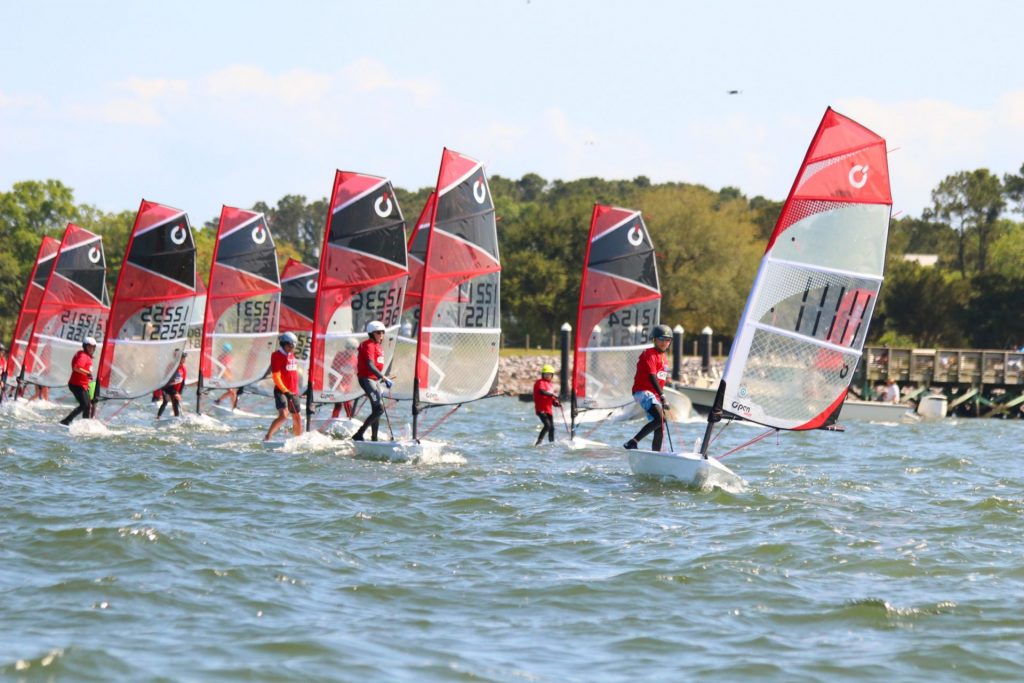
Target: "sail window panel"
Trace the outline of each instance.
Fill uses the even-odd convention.
[[[151,392],[153,387],[163,386],[172,376],[178,365],[182,344],[182,340],[134,341],[121,338],[110,342],[113,346],[109,386],[103,390],[103,394],[110,398],[132,398],[145,395]]]
[[[629,404],[632,400],[632,387],[638,357],[647,345],[643,345],[631,348],[618,347],[590,349],[586,350],[584,380],[582,387],[586,395],[579,399],[579,408],[586,410],[618,407]]]
[[[779,234],[771,249],[772,258],[803,262],[828,268],[880,276],[884,271],[885,248],[891,207],[881,204],[846,204],[796,200],[787,211],[801,217]]]
[[[849,383],[850,374],[858,362],[859,354],[854,351],[844,353],[793,337],[759,329],[754,331],[744,370],[736,387],[730,387],[733,399],[723,407],[728,411],[761,424],[783,428],[793,428],[806,423],[826,411],[845,391]]]
[[[872,312],[878,297],[880,282],[876,279],[861,278],[844,274],[824,272],[776,262],[769,262],[763,275],[756,284],[756,296],[751,306],[750,319],[789,332],[859,350],[863,346]]]
[[[420,399],[427,403],[438,404],[460,403],[485,396],[494,388],[497,376],[497,362],[501,329],[474,331],[424,329],[423,336],[429,339],[430,356],[424,360],[427,365],[427,387],[421,387]],[[489,373],[480,370],[489,369]]]

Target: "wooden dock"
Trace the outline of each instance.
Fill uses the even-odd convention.
[[[851,386],[864,398],[872,400],[886,379],[893,378],[900,386],[903,396],[912,399],[928,391],[941,391],[948,399],[949,415],[979,417],[1024,418],[1021,408],[1024,403],[1024,352],[1016,351],[964,349],[907,349],[883,347],[865,347]]]

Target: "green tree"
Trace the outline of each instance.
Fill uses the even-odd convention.
[[[1010,277],[997,273],[981,273],[971,279],[969,293],[961,320],[970,345],[975,348],[1015,349],[1024,344],[1024,316],[1020,316],[1020,305],[1024,298],[1024,277]]]
[[[960,331],[961,289],[945,277],[941,271],[933,267],[924,267],[912,262],[895,262],[887,273],[871,330],[873,337],[877,338],[887,333],[893,333],[915,339],[919,346],[931,347],[943,344],[958,345],[963,343],[964,337]]]
[[[932,192],[933,207],[925,218],[934,218],[949,223],[957,233],[957,265],[962,276],[966,277],[968,272],[968,259],[966,247],[972,233],[977,239],[976,266],[974,270],[981,272],[986,271],[988,243],[993,227],[1005,207],[1002,184],[999,178],[983,167],[974,171],[962,171],[946,177]]]

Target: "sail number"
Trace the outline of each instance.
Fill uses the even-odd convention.
[[[146,340],[175,340],[187,337],[191,309],[190,305],[175,305],[171,306],[159,305],[155,305],[140,309],[139,318],[144,326],[142,338]]]
[[[794,328],[796,332],[851,348],[857,347],[873,295],[872,291],[842,286],[837,289],[829,284],[825,284],[819,297],[816,290],[812,293],[812,280],[808,279],[797,313]],[[834,303],[829,299],[830,291],[834,298]]]
[[[91,313],[69,310],[63,312],[59,319],[61,326],[55,336],[69,341],[82,342],[86,336],[100,336],[102,332],[101,328],[102,322],[101,317]]]
[[[499,326],[497,301],[498,297],[497,283],[490,281],[483,281],[465,287],[459,286],[459,301],[460,305],[459,324],[466,328],[495,328]]]
[[[351,300],[351,308],[353,312],[365,311],[370,319],[380,320],[384,325],[389,327],[397,323],[401,314],[399,305],[404,291],[404,286],[400,284],[392,287],[362,290],[353,294]],[[367,317],[361,314],[360,318]]]
[[[238,322],[236,333],[245,334],[255,334],[272,332],[276,327],[277,302],[273,300],[248,300],[236,303],[235,310]]]

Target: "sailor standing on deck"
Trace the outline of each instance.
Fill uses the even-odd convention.
[[[543,426],[534,446],[540,445],[547,434],[549,442],[553,442],[555,434],[552,406],[561,406],[556,394],[553,390],[552,381],[554,369],[550,364],[544,364],[541,370],[541,378],[536,381],[533,388],[533,397],[537,416],[541,421]]]
[[[59,422],[68,427],[73,419],[81,414],[85,418],[92,418],[92,403],[90,395],[90,384],[92,380],[92,360],[97,344],[96,339],[88,335],[83,342],[83,348],[74,355],[71,365],[72,369],[68,384],[68,388],[78,403],[77,407],[65,418]]]
[[[623,445],[627,450],[637,449],[640,441],[653,432],[652,451],[660,451],[663,437],[663,427],[665,420],[664,411],[671,409],[664,399],[663,390],[667,375],[665,360],[672,338],[672,330],[666,325],[656,325],[652,332],[653,346],[642,352],[638,360],[632,391],[634,399],[644,410],[648,417],[648,422],[635,436]]]
[[[363,424],[352,437],[353,440],[362,441],[367,427],[371,428],[371,437],[374,442],[378,440],[379,420],[384,411],[382,394],[378,381],[382,382],[390,389],[393,381],[384,375],[384,355],[381,343],[385,334],[385,325],[380,321],[375,320],[368,323],[366,327],[368,338],[361,343],[358,350],[357,365],[357,379],[367,398],[371,408],[371,413]]]
[[[300,413],[296,397],[298,389],[298,381],[297,362],[293,352],[297,342],[296,336],[290,332],[286,332],[280,336],[280,348],[273,353],[271,359],[271,372],[274,383],[274,397],[278,415],[271,424],[264,440],[268,442],[287,419],[287,413],[291,413],[293,424],[293,435],[298,436],[303,433]]]
[[[160,419],[168,403],[171,402],[174,416],[180,416],[181,394],[184,388],[187,379],[186,360],[188,352],[187,349],[182,351],[178,366],[171,378],[161,390],[162,396],[162,401],[157,413],[157,419]]]

